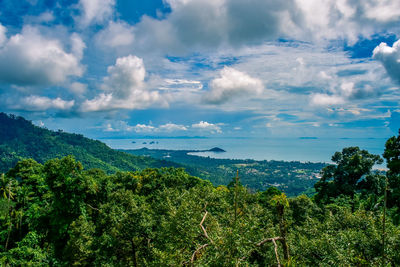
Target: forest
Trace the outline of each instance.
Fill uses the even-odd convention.
[[[389,170],[385,175],[371,171],[374,164],[382,161],[381,157],[355,147],[346,148],[334,154],[332,159],[336,164],[325,167],[322,171],[322,178],[315,184],[316,194],[311,198],[304,195],[289,198],[273,186],[262,192],[252,193],[240,184],[240,176],[234,177],[228,186],[213,186],[210,182],[191,176],[179,168],[146,169],[142,171],[108,174],[99,169],[86,169],[71,156],[50,160],[42,165],[31,159],[21,160],[1,177],[0,226],[0,261],[3,266],[72,266],[76,265],[91,266],[318,266],[398,266],[400,262],[399,194],[400,190],[400,137],[392,137],[387,141],[384,157],[387,161]]]
[[[112,171],[86,166],[72,155],[57,157],[40,162],[24,156],[0,176],[0,266],[349,266],[399,266],[400,260],[400,136],[394,136],[387,140],[383,158],[356,147],[345,148],[331,156],[334,164],[323,167],[312,196],[301,195],[290,197],[275,187],[269,187],[264,190],[254,191],[243,185],[240,172],[235,173],[227,185],[214,185],[209,181],[190,175],[182,168],[170,167]],[[384,173],[372,170],[374,165],[381,163],[386,160],[388,170]],[[145,162],[148,157],[137,157]],[[47,136],[56,140],[60,137]]]
[[[48,160],[55,158],[60,158],[71,154],[87,168],[98,168],[103,170],[108,173],[112,173],[121,170],[125,171],[140,170],[151,167],[153,168],[166,167],[179,167],[180,165],[162,160],[156,160],[151,158],[145,157],[134,156],[112,149],[103,143],[99,141],[87,138],[82,135],[78,134],[67,133],[61,130],[56,131],[52,131],[45,128],[36,126],[22,117],[0,112],[0,172],[5,172],[16,164],[20,160],[28,158],[32,158],[40,163],[44,163]]]
[[[324,163],[303,162],[295,161],[280,161],[268,160],[258,161],[249,159],[245,160],[239,159],[218,159],[209,157],[205,157],[189,154],[196,151],[186,150],[166,150],[142,148],[134,150],[120,150],[133,155],[144,156],[161,160],[166,159],[169,161],[179,164],[190,174],[197,177],[211,181],[215,185],[228,185],[236,174],[239,170],[242,184],[254,192],[266,190],[270,185],[276,187],[289,196],[296,196],[305,193],[310,194],[314,193],[313,186],[318,180],[320,170],[328,164]]]
[[[222,185],[228,185],[238,169],[240,173],[242,184],[253,191],[263,191],[272,185],[283,191],[289,196],[294,196],[302,193],[312,188],[317,179],[317,175],[326,164],[322,163],[309,163],[274,161],[237,160],[223,159],[215,159],[207,157],[188,155],[190,151],[178,150],[151,150],[147,149],[119,151],[112,149],[100,141],[87,138],[82,135],[69,133],[61,131],[53,131],[34,125],[29,121],[21,117],[0,113],[0,172],[6,172],[22,159],[31,158],[42,164],[51,159],[72,155],[87,168],[99,168],[109,174],[119,171],[130,171],[143,170],[147,168],[174,167],[182,167],[191,175],[211,181],[215,186]],[[170,158],[164,158],[168,154]]]

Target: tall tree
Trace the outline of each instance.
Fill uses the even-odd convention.
[[[400,208],[400,129],[399,131],[399,136],[394,136],[388,139],[385,145],[385,148],[383,156],[386,160],[388,169],[387,175],[389,184],[390,193],[388,196],[388,207],[396,206]]]
[[[326,203],[330,201],[330,198],[334,198],[340,195],[350,196],[352,199],[356,192],[359,182],[367,175],[371,174],[372,167],[376,164],[381,164],[383,161],[379,155],[370,154],[367,150],[362,150],[358,147],[350,147],[342,149],[342,152],[337,152],[332,156],[332,160],[335,164],[323,168],[322,173],[322,178],[314,185],[317,192],[315,199],[319,202]]]

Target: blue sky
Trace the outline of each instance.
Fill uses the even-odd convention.
[[[272,137],[388,137],[397,133],[400,126],[400,2],[396,0],[287,0],[79,0],[0,0],[0,111],[21,115],[44,127],[79,133],[96,138],[111,137],[161,136]]]

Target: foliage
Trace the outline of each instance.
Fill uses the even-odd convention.
[[[274,187],[263,192],[251,193],[238,182],[229,187],[215,187],[209,182],[189,175],[183,169],[167,168],[109,174],[97,169],[85,170],[81,164],[70,156],[61,159],[49,160],[43,165],[31,159],[20,161],[1,178],[2,197],[0,219],[0,263],[5,266],[37,265],[46,266],[174,266],[181,265],[212,266],[275,266],[278,260],[286,266],[333,265],[341,266],[358,265],[366,266],[381,264],[383,258],[381,254],[382,213],[380,208],[373,210],[366,210],[361,194],[339,197],[328,205],[318,205],[305,195],[289,198]],[[394,265],[400,265],[400,227],[393,224],[389,216],[386,225],[385,263]],[[353,212],[352,207],[354,201],[358,202]]]
[[[357,147],[350,147],[342,149],[342,152],[336,152],[332,157],[332,161],[336,164],[327,166],[322,171],[322,178],[314,185],[317,192],[315,198],[317,202],[325,203],[329,203],[331,199],[343,195],[349,196],[353,198],[358,189],[362,185],[361,180],[366,176],[371,176],[372,167],[376,164],[381,164],[382,160],[379,155],[374,155],[365,150],[361,150]],[[379,182],[378,179],[370,179],[366,182]],[[369,185],[370,187],[374,187],[376,185]]]
[[[283,161],[265,160],[264,161],[232,159],[218,159],[191,155],[189,150],[164,150],[143,148],[135,150],[121,150],[127,153],[135,155],[152,157],[160,160],[166,158],[183,166],[187,172],[194,176],[209,180],[216,186],[221,185],[228,185],[238,169],[241,175],[241,183],[245,186],[254,191],[264,191],[273,186],[284,192],[289,196],[294,196],[299,195],[311,188],[318,181],[319,171],[328,164],[322,163],[300,162],[296,161],[288,162]]]
[[[35,126],[21,118],[0,114],[0,120],[7,122],[13,133],[0,126],[2,155],[7,155],[1,162],[3,167],[12,163],[13,167],[0,176],[0,266],[239,266],[275,266],[279,263],[286,266],[400,266],[400,217],[399,213],[400,139],[394,136],[387,141],[384,156],[390,169],[387,173],[371,171],[373,164],[381,162],[380,157],[352,146],[334,154],[333,160],[336,164],[325,167],[322,172],[322,178],[315,186],[317,193],[312,199],[305,195],[290,197],[273,187],[254,193],[237,177],[232,184],[215,186],[210,182],[190,175],[182,168],[139,169],[140,164],[163,163],[159,161],[116,153],[99,142],[73,135],[52,132]],[[236,166],[225,164],[223,170],[239,169],[239,174],[248,167],[235,162]],[[68,151],[85,159],[83,164],[71,155],[60,157]],[[22,159],[34,153],[33,147],[41,160]],[[95,166],[100,168],[84,168],[86,161]],[[49,155],[43,149],[36,146],[48,145]],[[265,165],[249,162],[255,169]],[[29,131],[33,132],[33,136],[21,137]],[[56,158],[45,160],[56,152]],[[28,145],[28,140],[38,143]],[[24,141],[18,144],[18,138]]]
[[[66,133],[62,131],[51,131],[45,128],[38,127],[21,117],[0,113],[0,172],[5,172],[12,167],[19,161],[26,158],[33,158],[38,162],[43,163],[54,158],[60,158],[71,154],[87,168],[99,168],[109,173],[115,172],[119,170],[140,170],[149,167],[155,168],[172,166],[179,167],[179,165],[162,160],[157,160],[146,157],[136,157],[110,148],[102,142],[86,138],[82,135],[76,134]]]

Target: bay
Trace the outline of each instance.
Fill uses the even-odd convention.
[[[140,139],[100,139],[113,149],[139,149],[145,147],[151,149],[184,150],[207,150],[216,147],[224,149],[226,153],[202,152],[196,152],[191,154],[203,156],[208,156],[214,158],[243,159],[296,161],[307,162],[331,162],[331,157],[337,151],[341,151],[344,147],[357,146],[370,152],[370,153],[382,155],[387,138],[159,138],[142,138]]]

